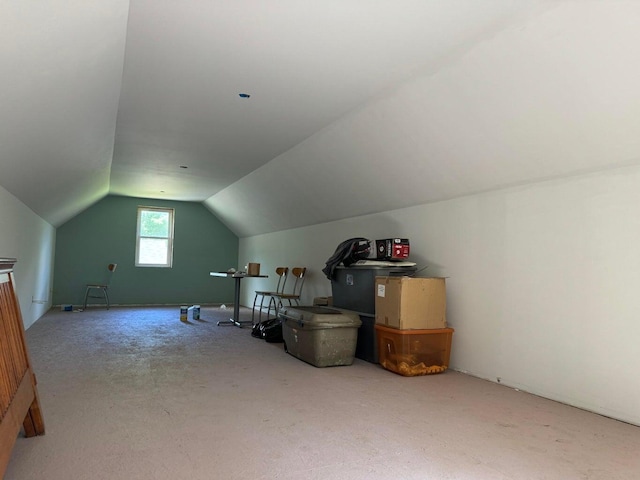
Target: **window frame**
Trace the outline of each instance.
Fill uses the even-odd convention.
[[[152,268],[172,268],[173,262],[174,238],[175,212],[175,208],[147,206],[138,206],[137,211],[136,234],[135,263],[135,267]],[[141,235],[141,223],[142,213],[148,211],[163,212],[169,214],[169,228],[168,237],[146,236]],[[142,263],[140,261],[140,246],[141,240],[146,238],[159,239],[165,239],[168,241],[167,250],[167,262],[158,264]]]

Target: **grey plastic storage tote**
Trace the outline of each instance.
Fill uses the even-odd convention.
[[[301,360],[318,367],[349,365],[353,363],[356,349],[358,330],[362,323],[357,312],[343,312],[339,310],[326,307],[312,306],[296,306],[294,307],[284,307],[279,310],[279,316],[282,321],[283,338],[285,351]]]

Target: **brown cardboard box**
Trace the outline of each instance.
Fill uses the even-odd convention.
[[[377,324],[399,329],[438,329],[447,327],[446,314],[446,291],[444,278],[385,277],[376,277],[375,315]]]
[[[247,274],[252,276],[256,276],[260,275],[260,263],[248,263]]]
[[[333,304],[333,297],[331,296],[328,296],[324,297],[314,297],[313,304],[313,306],[332,306]]]

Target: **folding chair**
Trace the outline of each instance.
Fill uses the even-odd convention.
[[[108,291],[112,276],[114,271],[115,271],[118,264],[112,263],[107,265],[108,272],[108,276],[106,282],[102,283],[87,284],[85,296],[84,301],[83,309],[87,309],[87,304],[88,298],[99,298],[105,300],[107,309],[111,308],[108,295]],[[91,295],[93,290],[97,290],[101,295]]]
[[[277,286],[275,291],[269,291],[259,290],[255,291],[252,313],[252,325],[255,324],[254,320],[258,298],[260,298],[260,302],[258,308],[258,323],[261,323],[261,316],[263,309],[263,305],[266,297],[273,297],[274,295],[278,295],[284,292],[286,282],[289,269],[288,267],[277,267],[275,271],[278,278]],[[272,298],[270,298],[268,303],[267,318],[268,318],[272,303]]]
[[[291,293],[282,293],[273,295],[271,300],[274,304],[274,310],[276,310],[283,305],[283,301],[287,301],[291,307],[295,301],[295,305],[299,305],[301,295],[306,273],[306,267],[296,267],[292,269],[292,274],[295,278],[295,282]]]

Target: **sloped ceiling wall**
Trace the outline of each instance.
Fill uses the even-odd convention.
[[[512,0],[392,1],[328,0],[321,2],[239,0],[185,3],[168,0],[61,0],[45,3],[3,2],[0,20],[0,106],[0,184],[52,225],[58,226],[107,194],[201,201],[241,237],[447,199],[505,186],[639,162],[640,156],[640,98],[637,93],[640,5],[637,1]],[[247,90],[252,98],[244,104],[237,96]]]
[[[426,203],[506,186],[640,162],[640,96],[636,90],[640,80],[640,65],[635,59],[640,51],[640,5],[623,2],[566,2],[512,25],[460,55],[364,105],[206,201],[206,205],[243,236],[348,217]]]
[[[0,184],[52,225],[59,225],[108,193],[126,36],[126,29],[129,1],[111,0],[107,2],[72,0],[57,0],[53,2],[2,1],[0,10]]]

